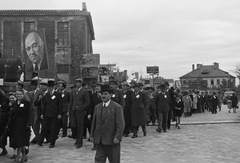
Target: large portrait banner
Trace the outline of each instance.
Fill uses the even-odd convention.
[[[37,73],[42,70],[46,70],[49,68],[48,63],[48,56],[46,42],[45,35],[45,31],[44,29],[40,29],[40,30],[33,31],[25,33],[24,33],[22,39],[23,37],[23,61],[25,64],[25,73],[27,80],[29,80],[33,73]]]

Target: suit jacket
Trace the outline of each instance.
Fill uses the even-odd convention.
[[[125,106],[125,101],[123,97],[123,95],[121,91],[116,89],[113,89],[113,93],[111,99],[113,101],[117,103],[122,106],[123,109]]]
[[[94,93],[91,89],[89,92],[90,102],[89,108],[87,112],[87,115],[89,115],[93,116],[94,112],[94,109],[96,105],[102,102],[101,98],[98,93],[98,92],[95,91]]]
[[[70,92],[69,92],[65,90],[62,92],[61,93],[62,100],[63,106],[63,112],[68,112],[69,111],[68,108],[69,110],[70,96]]]
[[[156,97],[156,102],[158,105],[158,111],[163,112],[168,112],[170,109],[169,102],[170,104],[170,97],[168,92],[163,93],[161,92],[157,94]]]
[[[32,111],[33,110],[39,110],[39,106],[35,105],[34,104],[34,103],[38,98],[41,93],[42,95],[42,91],[39,89],[35,90],[33,90],[29,92],[29,96],[31,104]]]
[[[62,98],[60,93],[56,92],[55,92],[51,95],[49,91],[48,91],[44,97],[43,96],[42,105],[42,114],[40,114],[45,116],[43,117],[57,117],[58,115],[62,115]]]
[[[104,145],[114,145],[113,141],[114,139],[115,138],[121,141],[125,125],[123,114],[123,110],[121,106],[115,102],[114,101],[110,101],[109,106],[105,108],[103,108],[103,103],[98,104],[95,108],[95,110],[92,123],[91,133],[91,137],[95,138],[94,139],[94,144],[99,144],[100,142]],[[104,111],[101,110],[104,109],[108,109]],[[105,114],[101,113],[105,112]]]
[[[83,112],[87,110],[90,103],[90,99],[89,96],[88,91],[83,88],[81,88],[79,92],[78,89],[74,89],[71,93],[70,103],[69,106],[69,110],[71,113],[72,114],[77,110],[81,112]]]

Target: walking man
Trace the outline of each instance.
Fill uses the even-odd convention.
[[[107,84],[101,86],[101,98],[103,102],[99,104],[95,107],[95,110],[92,123],[91,134],[91,140],[96,144],[96,148],[95,163],[105,163],[107,158],[108,158],[109,162],[112,163],[120,163],[120,143],[122,139],[123,132],[125,124],[123,114],[123,110],[121,106],[115,102],[112,101],[111,98],[113,92],[109,85]]]
[[[75,144],[73,145],[76,145],[76,148],[81,148],[83,144],[83,135],[84,121],[85,111],[87,110],[90,103],[89,92],[82,87],[83,81],[81,78],[79,78],[75,80],[76,88],[77,89],[73,90],[71,94],[69,110],[71,110],[71,127],[73,132],[72,135],[77,135]]]

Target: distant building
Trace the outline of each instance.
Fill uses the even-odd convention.
[[[201,82],[204,86],[204,84],[209,88],[216,87],[217,89],[221,83],[223,79],[230,80],[234,82],[235,85],[235,77],[231,75],[227,72],[220,69],[219,67],[219,63],[215,62],[214,63],[213,65],[207,65],[197,64],[197,68],[195,70],[195,66],[193,63],[192,67],[192,71],[180,77],[181,87],[184,88],[191,88],[198,89]]]
[[[24,34],[27,34],[31,32],[42,30],[45,32],[45,40],[48,62],[48,70],[39,70],[39,76],[49,78],[59,78],[71,83],[76,77],[84,77],[82,68],[85,63],[82,62],[84,58],[83,54],[93,54],[92,42],[95,38],[92,20],[90,12],[87,11],[86,5],[84,2],[82,10],[0,10],[0,57],[3,59],[20,59],[24,64],[26,60],[26,49],[25,45]],[[32,75],[31,73],[26,72],[25,79],[30,80]]]

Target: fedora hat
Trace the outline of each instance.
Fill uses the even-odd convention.
[[[101,94],[103,92],[107,92],[112,93],[113,91],[109,84],[103,84],[105,85],[101,85]]]

